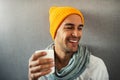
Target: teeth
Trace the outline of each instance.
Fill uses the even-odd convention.
[[[77,42],[77,40],[70,40],[70,42]]]

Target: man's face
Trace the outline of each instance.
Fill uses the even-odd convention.
[[[66,18],[61,24],[57,31],[55,38],[55,48],[56,46],[58,50],[59,49],[65,52],[72,52],[72,53],[77,51],[78,49],[78,47],[79,41],[82,35],[82,31],[83,25],[81,18],[79,15],[74,15],[76,14],[72,15],[71,15]]]

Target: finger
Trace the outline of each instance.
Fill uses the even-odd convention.
[[[37,79],[42,76],[49,74],[49,73],[53,70],[49,69],[43,72],[36,72],[38,73],[31,74],[31,78],[36,80]]]
[[[41,58],[43,59],[39,58],[38,61],[40,65],[44,64],[48,64],[54,61],[52,58]]]
[[[38,59],[38,58],[46,55],[48,53],[44,52],[36,52],[30,57],[29,61],[32,61]]]
[[[52,68],[54,65],[53,63],[50,63],[48,64],[36,66],[31,68],[30,71],[32,73],[41,72],[48,69]]]
[[[38,60],[29,62],[29,68],[36,66],[45,64],[49,64],[49,63],[53,62],[53,59],[49,58],[45,59],[41,59],[39,58]]]

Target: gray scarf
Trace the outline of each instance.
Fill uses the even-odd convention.
[[[57,71],[53,74],[48,75],[46,76],[48,80],[73,80],[80,76],[84,70],[85,70],[88,63],[89,63],[90,53],[87,48],[80,45],[79,46],[78,51],[75,53],[74,53],[67,66],[62,68],[60,71],[55,70]],[[53,49],[53,45],[55,44],[53,44],[51,45],[46,49]]]

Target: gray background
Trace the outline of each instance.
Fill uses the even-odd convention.
[[[28,68],[28,62],[29,58],[35,50],[42,49],[43,49],[52,42],[52,40],[49,33],[49,26],[48,13],[49,7],[53,5],[60,6],[68,5],[69,6],[73,6],[79,9],[83,12],[85,19],[85,26],[83,30],[83,36],[81,42],[83,44],[87,45],[92,53],[97,56],[103,59],[108,69],[109,74],[110,76],[110,80],[120,80],[120,61],[119,63],[120,55],[120,42],[119,44],[120,38],[120,5],[120,0],[68,0],[0,0],[0,80],[27,80]]]

